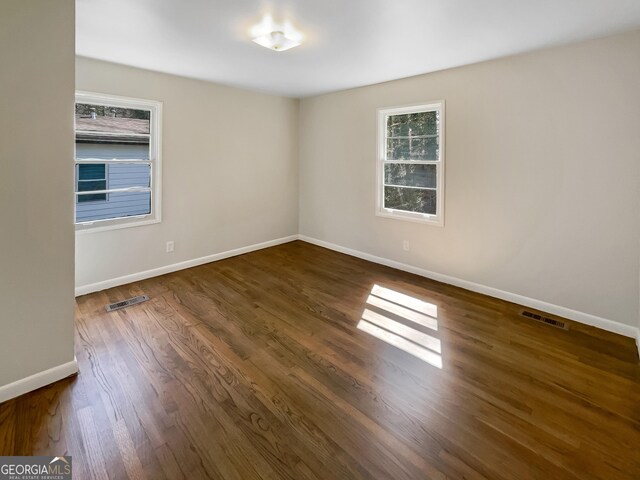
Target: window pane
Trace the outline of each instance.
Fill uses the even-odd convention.
[[[76,222],[82,222],[149,214],[151,213],[151,192],[121,192],[119,193],[109,193],[106,201],[98,203],[89,203],[78,201],[76,208]]]
[[[76,159],[93,159],[110,160],[115,159],[138,160],[149,160],[149,149],[148,138],[143,141],[147,143],[129,143],[125,144],[107,143],[99,139],[91,138],[87,136],[84,142],[76,142]]]
[[[76,191],[83,192],[90,191],[107,190],[107,185],[106,180],[98,180],[94,181],[78,181],[78,190]]]
[[[151,170],[149,165],[139,164],[110,164],[108,174],[109,188],[113,189],[133,187],[150,187]]]
[[[387,139],[387,160],[420,160],[439,161],[439,140],[437,136],[430,138],[421,138]]]
[[[106,133],[141,134],[150,134],[150,110],[124,108],[90,104],[77,103],[75,108],[76,130]]]
[[[97,202],[106,201],[107,198],[107,194],[91,194],[89,195],[78,195],[78,203]]]
[[[393,115],[388,117],[387,122],[387,137],[433,135],[438,133],[439,123],[439,112],[433,111],[426,112],[398,115]]]
[[[385,174],[384,184],[404,186],[435,188],[437,183],[436,165],[412,164],[388,164],[384,164]]]
[[[106,167],[105,164],[79,164],[78,167],[78,180],[88,180],[105,179],[105,171]]]
[[[385,208],[436,215],[436,190],[424,190],[411,188],[397,187],[391,187],[385,186],[384,189],[385,196],[384,203]]]

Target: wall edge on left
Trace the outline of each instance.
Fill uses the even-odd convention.
[[[74,357],[73,361],[65,363],[37,373],[11,383],[0,387],[0,403],[25,394],[43,387],[78,373],[79,370],[76,358]]]

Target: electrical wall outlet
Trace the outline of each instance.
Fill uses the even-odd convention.
[[[404,240],[402,246],[403,244],[403,250],[406,251],[410,251],[410,245],[408,240]]]
[[[175,247],[175,245],[174,241],[167,241],[166,244],[166,253],[170,253],[174,251]]]

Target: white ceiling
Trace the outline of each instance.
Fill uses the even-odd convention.
[[[302,97],[396,79],[560,44],[591,38],[640,27],[640,0],[275,0],[268,2],[253,0],[77,0],[77,51],[78,55],[169,73],[293,97]],[[303,45],[285,52],[270,51],[251,42],[248,30],[269,12],[277,20],[289,19],[306,37]]]

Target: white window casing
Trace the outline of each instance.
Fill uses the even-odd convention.
[[[78,158],[75,154],[76,172],[76,191],[74,195],[74,204],[77,208],[79,204],[77,200],[79,195],[100,194],[114,194],[147,192],[151,195],[150,206],[150,213],[141,215],[122,216],[88,221],[76,220],[76,233],[89,233],[159,223],[161,219],[161,202],[162,194],[161,189],[162,145],[161,141],[162,125],[162,103],[157,101],[78,91],[76,95],[76,103],[121,108],[145,110],[150,112],[149,135],[140,135],[149,138],[149,146],[148,159],[138,158],[134,156],[130,158],[92,158],[85,156]],[[84,192],[78,192],[77,168],[81,164],[105,164],[107,172],[110,166],[125,165],[149,166],[149,187],[134,186],[123,188],[111,188],[107,183],[107,189]],[[105,132],[100,132],[101,136],[110,135]],[[74,209],[74,219],[78,218]],[[91,202],[80,202],[86,204]]]
[[[377,180],[375,213],[377,216],[422,223],[437,226],[444,226],[445,174],[445,100],[440,100],[416,105],[378,109],[377,114],[378,129],[377,134]],[[390,117],[424,113],[435,112],[437,131],[433,134],[425,134],[413,136],[388,136],[388,124]],[[435,171],[435,186],[416,186],[387,184],[385,177],[385,167],[394,165],[412,166],[425,165],[431,165]],[[398,191],[417,190],[435,192],[435,212],[412,211],[410,209],[394,208],[385,204],[385,187]],[[425,145],[430,139],[436,141],[437,155],[433,158],[404,158],[400,159],[388,158],[388,142],[417,141],[423,140]]]

